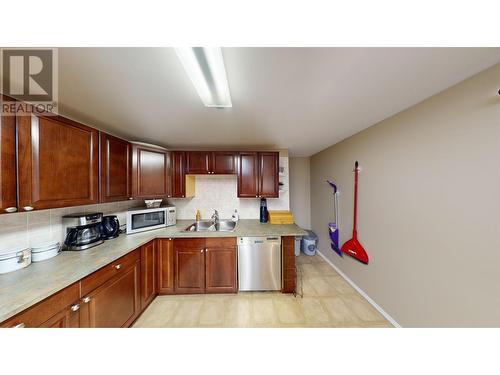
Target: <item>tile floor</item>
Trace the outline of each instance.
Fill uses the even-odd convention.
[[[360,295],[327,263],[318,255],[310,257],[301,254],[297,259],[299,278],[302,282],[303,297],[271,292],[242,292],[235,295],[196,295],[158,296],[135,323],[133,327],[299,327],[393,327],[390,323]],[[300,280],[297,288],[300,293]]]

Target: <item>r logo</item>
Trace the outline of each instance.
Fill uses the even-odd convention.
[[[2,49],[2,89],[4,94],[11,96],[23,101],[30,102],[49,102],[56,101],[54,86],[55,81],[54,60],[54,49]]]

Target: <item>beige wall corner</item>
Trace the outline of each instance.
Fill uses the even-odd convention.
[[[310,157],[293,157],[289,159],[290,168],[290,207],[295,219],[296,224],[305,229],[311,229],[310,186]]]
[[[497,92],[500,87],[500,65],[497,65],[311,157],[311,227],[319,236],[319,248],[325,255],[403,327],[500,327],[500,97]],[[323,181],[332,177],[340,188],[341,244],[352,236],[353,166],[355,160],[359,161],[362,168],[359,179],[358,237],[370,256],[370,265],[364,265],[346,256],[341,258],[330,250],[326,226],[331,216],[331,190]],[[292,208],[296,202],[292,193]]]

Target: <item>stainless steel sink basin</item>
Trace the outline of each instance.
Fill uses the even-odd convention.
[[[193,223],[183,230],[183,232],[231,232],[235,230],[238,223],[231,220],[220,220],[218,226],[216,227],[211,220],[204,220]]]

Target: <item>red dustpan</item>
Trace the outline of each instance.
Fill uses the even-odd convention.
[[[358,174],[358,163],[356,160],[355,164],[354,175],[355,173],[354,188],[354,208],[353,229],[353,233],[352,238],[343,244],[341,250],[344,253],[351,256],[357,260],[365,264],[368,264],[368,255],[363,247],[357,238],[357,196]]]

